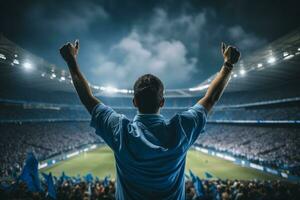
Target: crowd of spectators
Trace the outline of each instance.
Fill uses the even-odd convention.
[[[280,200],[284,199],[295,200],[300,197],[300,188],[298,184],[289,183],[281,181],[269,181],[251,180],[247,181],[239,180],[206,180],[202,181],[204,191],[204,195],[201,197],[196,197],[195,189],[194,185],[192,181],[188,180],[186,183],[186,200],[241,200]]]
[[[0,124],[0,131],[1,135],[0,140],[0,177],[6,176],[10,176],[14,173],[18,172],[23,165],[26,155],[30,151],[34,151],[39,161],[40,160],[44,160],[50,157],[87,145],[101,142],[101,138],[95,134],[93,129],[89,126],[88,122],[42,122],[38,123],[6,123]]]
[[[5,121],[12,121],[35,120],[57,120],[55,119],[64,120],[89,120],[90,116],[86,109],[82,106],[74,107],[71,106],[67,107],[54,106],[50,106],[46,104],[44,107],[40,106],[35,106],[29,107],[18,105],[0,105],[0,120]]]
[[[187,179],[185,185],[186,200],[263,200],[284,200],[282,199],[296,200],[300,198],[300,189],[299,184],[281,181],[280,180],[274,181],[269,181],[251,180],[247,181],[237,180],[202,180],[202,194],[198,196],[194,184],[191,179]],[[108,180],[108,184],[103,180],[98,179],[90,183],[82,180],[78,182],[77,179],[71,179],[61,182],[57,181],[54,183],[56,192],[56,200],[115,200],[115,180]],[[13,182],[6,182],[6,188],[13,186],[12,188],[8,189],[0,188],[0,199],[33,199],[37,200],[44,199],[52,199],[48,193],[46,184],[44,181],[42,184],[45,189],[40,192],[29,192],[25,183],[14,184]],[[155,194],[153,194],[153,199],[155,199]]]
[[[65,105],[61,107],[56,104],[28,104],[22,105],[5,103],[1,105],[0,114],[2,122],[0,126],[1,135],[0,140],[0,160],[3,164],[0,169],[1,176],[12,171],[11,168],[20,168],[24,160],[24,156],[28,150],[35,150],[39,161],[64,151],[73,149],[77,147],[89,143],[96,142],[100,138],[94,134],[94,130],[88,126],[90,116],[83,106],[77,106]],[[237,125],[207,124],[206,133],[198,138],[197,143],[204,147],[227,152],[235,156],[239,156],[255,162],[276,168],[287,169],[299,175],[300,161],[299,154],[300,137],[298,133],[299,128],[280,127],[276,126],[271,127]],[[297,102],[294,102],[276,107],[276,105],[254,107],[228,108],[224,107],[214,109],[208,119],[212,121],[217,120],[296,120],[300,119],[299,113],[299,106]],[[161,113],[167,118],[171,118],[176,113],[181,112],[185,109],[175,107],[162,109]],[[136,109],[117,107],[116,111],[123,114],[132,119],[136,113]],[[36,122],[35,120],[47,121],[48,120],[65,120],[70,122]],[[7,121],[12,121],[21,122],[29,119],[34,121],[31,123],[7,123]]]
[[[0,106],[0,120],[4,121],[25,120],[46,120],[50,119],[55,120],[86,120],[86,121],[90,120],[90,115],[83,106],[79,107],[71,107],[48,106],[42,109],[40,108],[25,108],[18,106]],[[300,105],[294,105],[292,106],[279,107],[275,108],[271,107],[249,108],[245,107],[237,108],[215,108],[210,114],[208,119],[212,121],[219,120],[287,120],[300,120]],[[126,115],[129,119],[133,119],[137,112],[137,110],[133,107],[124,108],[120,107],[115,107],[114,110],[119,113]],[[160,111],[162,115],[169,119],[177,113],[187,110],[187,108],[164,108]]]
[[[299,175],[300,165],[300,148],[299,150],[300,142],[299,127],[281,126],[246,125],[224,124],[216,124],[207,124],[205,133],[201,135],[196,142],[200,146],[231,154],[235,156],[244,158],[253,162],[277,168],[288,170],[293,173]]]
[[[211,120],[300,120],[300,102],[299,105],[295,105],[282,107],[272,107],[250,108],[244,108],[246,107],[238,108],[231,108],[217,109],[219,108],[214,109],[209,118]]]
[[[269,90],[271,89],[265,90],[257,90],[243,91],[231,92],[229,93],[225,92],[222,97],[218,103],[218,105],[233,105],[249,103],[258,102],[264,102],[283,99],[299,97],[300,95],[300,91],[297,84],[290,84],[286,85],[282,85],[282,86],[275,89]]]

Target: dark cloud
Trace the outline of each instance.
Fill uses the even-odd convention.
[[[281,6],[276,2],[270,4],[267,10],[259,7],[269,5],[265,2],[242,1],[183,1],[179,0],[151,1],[125,0],[126,1],[104,0],[102,1],[37,1],[17,2],[11,1],[5,4],[0,15],[2,22],[1,30],[5,35],[25,48],[53,63],[60,67],[65,67],[57,51],[60,45],[70,40],[80,39],[81,47],[79,61],[84,72],[92,83],[104,85],[111,84],[117,87],[131,87],[135,79],[140,75],[146,73],[153,73],[162,78],[168,88],[187,87],[194,86],[201,82],[217,71],[222,63],[222,59],[219,48],[222,41],[235,45],[243,52],[243,56],[248,55],[256,49],[298,26],[289,19],[295,17],[296,10],[290,0]],[[271,24],[275,31],[266,30],[266,24],[270,23],[270,19],[275,21]],[[287,8],[292,9],[287,15],[280,11]],[[16,15],[10,15],[14,11]]]
[[[32,22],[34,26],[40,25],[38,26],[44,27],[45,31],[50,29],[58,34],[68,35],[73,32],[76,33],[83,34],[91,30],[91,26],[95,23],[100,23],[104,21],[109,19],[109,14],[104,10],[102,6],[90,2],[86,2],[83,7],[82,4],[75,4],[67,9],[58,7],[56,8],[54,13],[49,13],[49,8],[44,5],[37,5],[32,7],[27,13],[27,20]]]
[[[224,40],[236,45],[243,51],[249,52],[265,43],[264,39],[258,37],[252,33],[246,33],[242,27],[238,25],[228,27],[215,23],[211,23],[216,16],[214,10],[206,9],[192,14],[183,11],[171,17],[166,10],[156,7],[153,11],[152,16],[133,25],[131,31],[118,42],[111,47],[110,54],[104,54],[95,67],[91,68],[92,72],[97,75],[106,77],[105,82],[116,84],[120,81],[125,87],[130,87],[133,81],[140,75],[144,73],[153,73],[162,78],[167,87],[186,87],[203,81],[212,72],[204,73],[208,66],[207,64],[210,60],[210,68],[217,69],[222,63],[222,57],[220,51],[220,42]],[[115,59],[115,54],[120,54],[119,59]]]

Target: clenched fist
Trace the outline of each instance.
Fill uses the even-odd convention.
[[[74,46],[72,43],[68,43],[64,45],[60,48],[60,53],[63,58],[66,62],[69,62],[76,58],[78,54],[79,50],[79,42],[80,41],[76,40]]]
[[[229,63],[233,65],[233,64],[237,63],[240,57],[240,52],[237,50],[238,49],[232,46],[226,46],[226,44],[222,42],[221,49],[224,59],[224,63],[225,62]]]

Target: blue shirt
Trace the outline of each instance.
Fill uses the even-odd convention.
[[[176,115],[168,121],[161,115],[157,114],[137,114],[132,121],[121,114],[117,113],[111,108],[101,103],[94,107],[92,114],[91,125],[113,151],[116,162],[116,170],[117,174],[116,185],[116,199],[121,200],[151,200],[155,199],[172,200],[185,200],[185,176],[184,176],[186,156],[187,151],[195,141],[204,128],[206,121],[206,112],[203,106],[198,104],[181,113]]]

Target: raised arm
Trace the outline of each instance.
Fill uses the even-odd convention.
[[[87,81],[81,72],[78,65],[77,61],[77,57],[79,49],[79,40],[75,41],[75,45],[68,43],[64,45],[60,49],[60,53],[63,58],[66,62],[68,66],[72,79],[74,85],[78,95],[82,103],[91,114],[93,107],[98,104],[100,101],[95,97],[94,97]]]
[[[221,49],[224,59],[224,63],[220,71],[215,78],[211,83],[204,97],[197,102],[202,105],[209,112],[215,104],[220,98],[227,85],[229,81],[232,69],[234,64],[237,63],[240,57],[240,52],[234,47],[230,46],[226,47],[226,46],[223,42],[221,48]]]

